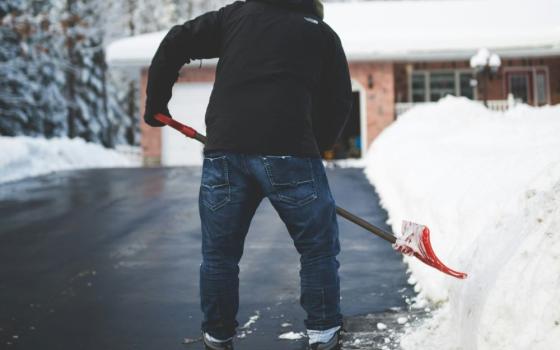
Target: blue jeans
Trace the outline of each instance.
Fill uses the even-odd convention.
[[[200,270],[201,307],[204,314],[202,330],[217,339],[227,339],[233,337],[238,324],[236,320],[239,304],[239,263],[243,253],[244,242],[251,221],[260,202],[267,197],[285,224],[301,257],[300,261],[301,295],[300,302],[307,314],[305,322],[307,329],[324,330],[342,325],[342,316],[340,312],[340,286],[338,273],[339,263],[336,258],[340,250],[335,204],[327,180],[321,159],[286,156],[263,156],[211,151],[205,155],[199,201],[202,230],[202,246],[203,260]]]

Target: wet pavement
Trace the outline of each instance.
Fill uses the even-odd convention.
[[[198,270],[200,262],[200,226],[197,204],[200,170],[195,168],[91,170],[61,173],[0,185],[0,349],[98,350],[103,349],[202,349],[198,341],[201,316],[198,303]],[[241,305],[238,320],[242,326],[235,349],[300,350],[305,348],[305,340],[280,340],[277,336],[289,332],[302,332],[304,315],[299,306],[298,257],[286,229],[266,199],[253,220],[241,266]],[[342,252],[339,258],[341,263],[342,306],[348,332],[344,349],[394,349],[396,336],[410,316],[406,302],[413,294],[400,258],[388,244],[340,218]],[[386,214],[379,206],[379,199],[360,169],[330,169],[328,174],[333,193],[339,205],[385,228]],[[389,328],[378,327],[380,321]]]

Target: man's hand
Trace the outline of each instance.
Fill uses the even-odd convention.
[[[145,113],[144,116],[144,121],[149,125],[153,127],[162,127],[166,125],[167,124],[162,123],[155,118],[155,116],[159,113],[161,113],[172,118],[167,108],[163,111],[159,111],[155,112],[147,108]]]

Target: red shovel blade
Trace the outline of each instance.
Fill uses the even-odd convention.
[[[406,255],[414,256],[426,264],[435,268],[451,276],[461,279],[466,279],[468,275],[465,273],[456,271],[448,267],[440,261],[433,250],[430,239],[430,230],[425,226],[403,220],[402,233],[393,246],[395,249]]]

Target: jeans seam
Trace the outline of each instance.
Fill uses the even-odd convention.
[[[323,320],[327,318],[326,311],[326,303],[325,292],[325,288],[321,288],[322,298],[322,316]]]

